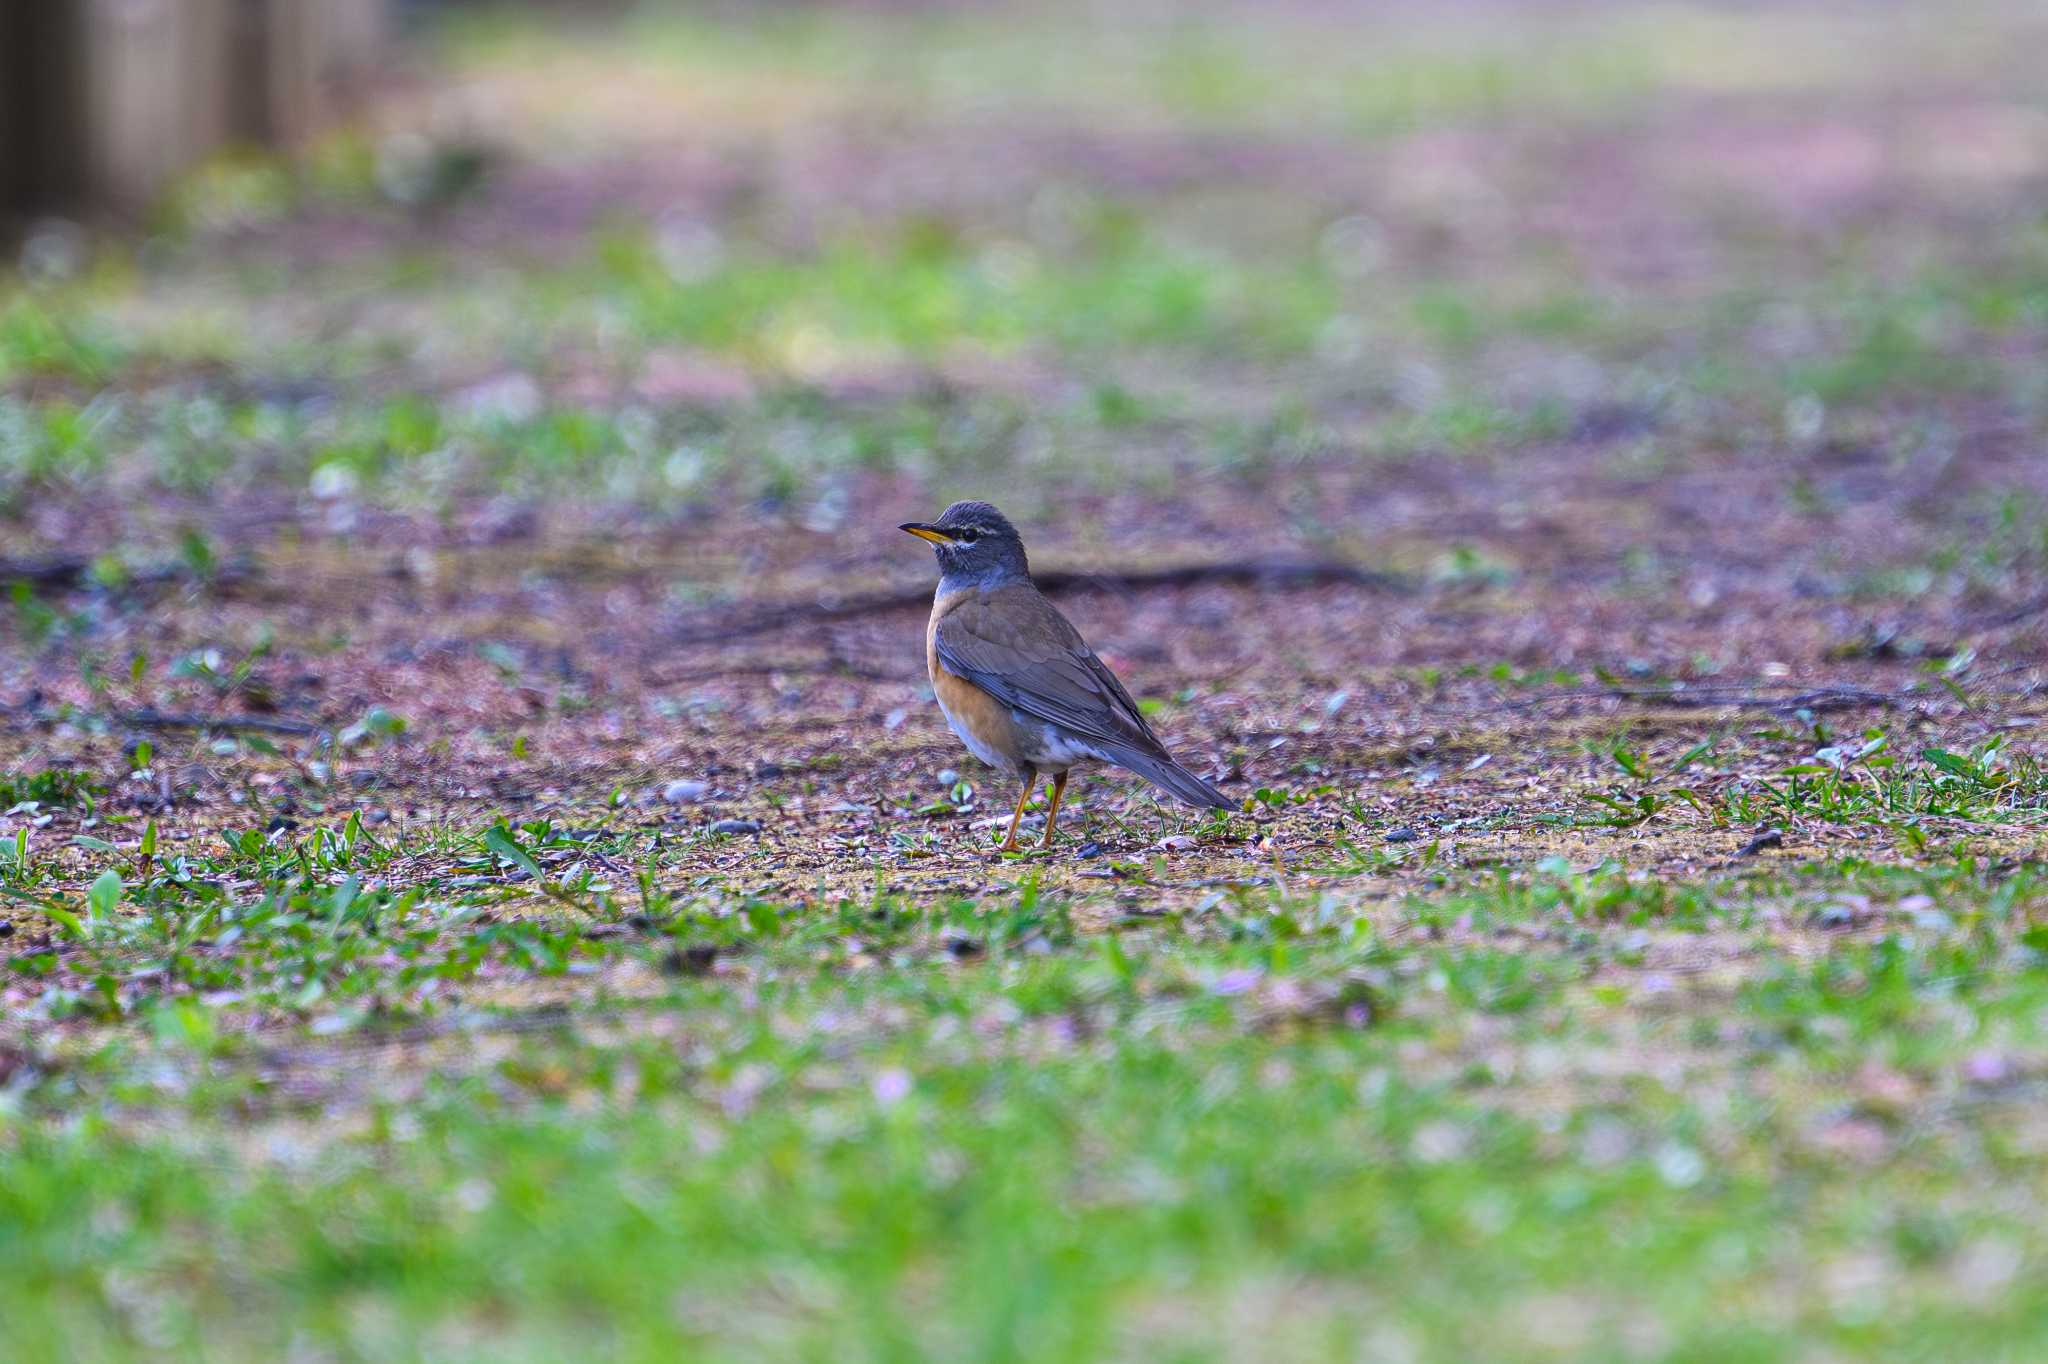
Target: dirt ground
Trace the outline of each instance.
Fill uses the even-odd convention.
[[[1033,877],[1042,888],[1143,913],[1249,883],[1395,897],[1460,870],[1619,860],[1676,879],[1732,868],[1757,831],[1723,800],[1874,726],[1894,751],[2037,753],[2043,634],[2042,294],[2007,226],[2038,210],[2048,156],[2007,44],[2033,21],[2000,9],[1980,32],[1957,32],[1901,103],[1917,30],[1845,16],[1879,35],[1867,72],[1688,71],[1663,53],[1608,105],[1536,85],[1526,116],[1406,113],[1368,135],[1236,109],[1207,126],[1133,97],[1111,123],[1087,118],[1085,81],[1045,102],[1017,90],[968,118],[944,86],[893,93],[872,72],[712,66],[698,83],[612,52],[598,100],[589,53],[478,45],[453,87],[396,91],[383,122],[488,159],[481,186],[424,207],[314,193],[281,215],[241,217],[194,191],[196,224],[133,280],[81,296],[99,325],[152,337],[107,364],[18,364],[4,386],[29,411],[115,412],[116,440],[99,462],[21,485],[0,531],[22,602],[1,674],[6,770],[82,769],[108,788],[95,805],[18,812],[74,891],[101,865],[92,837],[131,847],[150,818],[180,845],[347,820],[416,833],[536,819],[658,836],[668,885],[744,896],[977,895]],[[1214,346],[822,348],[620,345],[559,298],[540,353],[506,335],[478,293],[563,266],[616,223],[694,224],[791,254],[902,222],[997,245],[1069,210],[1062,196],[1124,199],[1167,240],[1193,229],[1236,250],[1370,251],[1370,279],[1331,275],[1352,302],[1299,366],[1253,336]],[[1248,802],[1245,815],[1200,824],[1113,771],[1083,778],[1050,854],[988,858],[1012,794],[947,734],[920,669],[927,552],[893,527],[967,494],[995,497],[1020,521],[1038,567],[1081,577],[1060,600],[1190,763]],[[321,458],[261,436],[196,484],[135,412],[188,403],[318,414],[413,399],[448,410],[536,404],[725,424],[757,404],[797,401],[851,426],[914,409],[960,459],[895,446],[763,488],[744,459],[676,498],[593,497],[517,463],[414,495],[429,466],[394,454],[373,484],[295,474]],[[1897,854],[1893,828],[1783,808],[1747,866]],[[2033,857],[2039,826],[1929,817],[1912,834],[1944,850]],[[1610,756],[1619,745],[1656,767],[1711,743],[1679,782],[1717,811],[1661,796],[1653,813],[1598,822],[1648,788]],[[1522,424],[1468,431],[1424,395],[1478,388]],[[1138,416],[1047,437],[1037,414],[1121,395]],[[1808,19],[1721,18],[1709,39],[1815,41]],[[1607,320],[1588,335],[1527,317],[1560,283]],[[220,354],[161,340],[226,318]],[[286,337],[317,338],[274,369],[261,356]],[[1118,576],[1165,569],[1186,577],[1130,587]],[[1252,457],[1216,457],[1224,426]]]
[[[2034,4],[1302,4],[643,6],[594,22],[487,7],[426,21],[369,114],[289,159],[235,156],[200,169],[144,222],[32,225],[0,282],[0,1318],[22,1358],[1673,1359],[2031,1358],[2048,1325],[2048,880],[2048,87],[2048,12]],[[1241,806],[1197,815],[1113,768],[1079,773],[1048,851],[995,852],[1016,795],[948,732],[922,669],[933,555],[896,527],[973,496],[1010,514],[1043,581],[1182,758]]]

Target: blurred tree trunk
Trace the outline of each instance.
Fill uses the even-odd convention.
[[[389,39],[390,0],[0,0],[0,216],[97,207],[131,215],[142,208],[177,174],[229,142],[282,147],[301,141],[338,116],[370,84]]]
[[[83,188],[82,63],[76,26],[63,3],[0,5],[0,208],[40,209],[76,196]]]
[[[371,79],[391,33],[389,0],[232,0],[240,12],[234,41],[242,70],[254,77],[240,99],[240,135],[267,145],[289,145],[311,135]]]

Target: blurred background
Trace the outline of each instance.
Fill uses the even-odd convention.
[[[1522,671],[1621,662],[1667,678],[1782,663],[1795,634],[1822,651],[1874,632],[1935,640],[1987,604],[2025,599],[2042,568],[2048,278],[2048,106],[2038,70],[2048,18],[2034,3],[1789,3],[641,4],[86,0],[8,10],[4,203],[15,235],[0,286],[0,545],[33,591],[147,577],[201,559],[317,583],[373,566],[432,608],[529,569],[628,594],[619,630],[650,636],[723,601],[917,585],[930,566],[881,531],[970,493],[1002,502],[1046,561],[1083,566],[1243,561],[1280,552],[1358,566],[1437,596],[1345,624],[1344,669],[1445,662]],[[61,638],[75,603],[46,600],[19,628]],[[529,617],[588,620],[581,607],[532,601]]]
[[[0,1214],[0,1316],[16,1357],[958,1359],[2020,1359],[2048,1330],[2043,708],[2048,691],[2048,7],[2039,0],[1311,0],[379,5],[371,0],[0,0]],[[1246,809],[1198,819],[1114,771],[1078,776],[1050,851],[990,861],[1015,796],[944,728],[924,673],[932,554],[894,528],[964,496],[996,500],[1162,736]]]

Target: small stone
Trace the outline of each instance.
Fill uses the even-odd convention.
[[[785,769],[778,763],[764,761],[755,766],[754,775],[757,779],[770,780],[781,777]]]
[[[1737,852],[1736,857],[1751,857],[1765,850],[1783,847],[1784,838],[1782,830],[1773,828],[1760,831],[1745,843]]]
[[[2012,1068],[2003,1054],[1989,1049],[1971,1054],[1963,1064],[1963,1073],[1971,1083],[1988,1086],[2001,1084],[2011,1077]]]
[[[718,954],[718,947],[708,944],[693,944],[672,949],[661,958],[661,968],[668,974],[686,976],[704,976],[713,972]]]
[[[943,788],[949,789],[960,782],[960,774],[954,769],[948,768],[940,771],[937,775],[938,784]]]
[[[1838,930],[1852,927],[1857,919],[1854,908],[1844,904],[1831,904],[1819,910],[1815,916],[1817,926],[1829,930]]]
[[[1228,971],[1217,977],[1211,986],[1212,993],[1221,996],[1231,996],[1245,993],[1257,986],[1263,974],[1258,968],[1242,968]]]
[[[373,826],[387,824],[391,818],[389,810],[382,808],[374,808],[364,813],[363,818],[365,823]]]
[[[1168,851],[1191,851],[1199,846],[1197,839],[1186,835],[1172,835],[1161,839],[1154,846],[1155,850]]]
[[[1411,1142],[1411,1150],[1415,1159],[1426,1164],[1442,1164],[1458,1159],[1464,1155],[1469,1146],[1470,1135],[1465,1128],[1449,1119],[1428,1122],[1417,1129]]]
[[[1659,1173],[1667,1184],[1675,1188],[1686,1188],[1698,1183],[1707,1171],[1706,1161],[1695,1149],[1681,1143],[1671,1142],[1662,1147],[1655,1156],[1655,1163]]]
[[[702,799],[710,789],[708,783],[699,780],[679,779],[668,783],[662,790],[662,801],[671,804],[694,803]]]
[[[1405,826],[1401,826],[1388,831],[1384,836],[1384,841],[1391,843],[1402,843],[1418,841],[1419,835],[1415,829]]]
[[[1977,1305],[1989,1304],[2000,1296],[2025,1267],[2026,1255],[2019,1243],[1993,1234],[1973,1241],[1953,1257],[1950,1279],[1955,1289],[1965,1301]]]
[[[729,819],[718,820],[709,826],[709,833],[725,835],[745,835],[758,834],[762,827],[758,821],[743,819]]]
[[[1104,855],[1105,850],[1101,844],[1092,840],[1081,845],[1074,853],[1075,858],[1079,860],[1086,860],[1100,857]]]
[[[893,1107],[908,1097],[913,1088],[913,1080],[909,1073],[901,1068],[892,1067],[879,1072],[872,1081],[871,1088],[878,1105],[884,1108]]]

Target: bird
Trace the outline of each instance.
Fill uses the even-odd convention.
[[[1239,804],[1178,762],[1160,741],[1119,679],[1033,582],[1023,541],[1012,523],[990,502],[954,502],[934,522],[906,522],[898,528],[933,545],[941,573],[926,634],[928,672],[936,698],[953,732],[984,763],[1022,778],[1023,789],[998,852],[1017,851],[1017,827],[1042,775],[1051,778],[1051,799],[1041,848],[1050,848],[1070,769],[1090,758],[1129,769],[1191,807],[1228,810]]]

